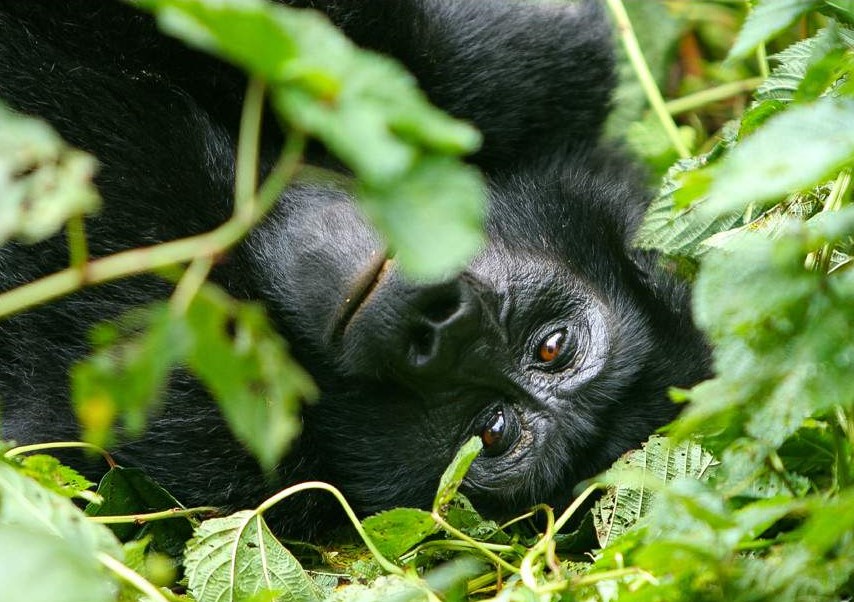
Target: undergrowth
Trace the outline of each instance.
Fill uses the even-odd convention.
[[[212,253],[231,245],[259,220],[299,167],[304,139],[294,134],[278,165],[260,186],[254,181],[258,120],[265,90],[285,122],[321,140],[353,169],[363,204],[415,272],[438,273],[462,262],[479,242],[479,177],[454,158],[475,147],[477,134],[428,108],[403,75],[376,57],[358,52],[323,23],[259,1],[148,0],[139,4],[163,17],[166,28],[244,67],[252,76],[242,136],[235,216],[225,226],[205,236],[92,261],[87,257],[82,215],[97,208],[90,158],[66,146],[42,123],[0,112],[0,239],[40,240],[65,227],[71,247],[71,265],[66,271],[0,295],[0,315],[11,314],[89,284],[168,267],[178,283],[173,299],[98,334],[103,351],[74,370],[74,402],[90,442],[6,447],[0,466],[0,598],[7,602],[38,600],[86,601],[443,600],[802,600],[848,600],[854,595],[854,377],[854,208],[850,207],[854,138],[854,5],[848,0],[757,0],[749,12],[736,2],[633,2],[608,0],[626,48],[624,65],[630,73],[611,132],[627,124],[629,143],[657,170],[670,166],[636,243],[663,252],[663,260],[693,284],[695,316],[714,349],[714,378],[672,396],[687,405],[675,423],[578,491],[575,504],[559,515],[544,505],[504,525],[483,519],[457,489],[479,448],[479,439],[466,444],[442,479],[431,511],[399,508],[358,521],[339,492],[325,483],[295,484],[255,509],[220,517],[215,508],[185,508],[140,471],[113,466],[98,488],[48,455],[51,449],[109,443],[111,417],[119,413],[131,428],[143,429],[148,403],[174,364],[188,365],[212,390],[232,428],[267,467],[275,464],[296,432],[298,401],[314,391],[258,308],[238,303],[205,281]],[[337,498],[353,521],[355,537],[344,535],[328,547],[279,542],[264,524],[264,512],[283,498],[317,488]],[[411,127],[406,140],[382,138],[354,150],[347,129],[324,101],[331,83],[355,86],[352,96],[365,117],[392,124],[405,113]],[[388,220],[394,189],[420,190],[422,178],[445,182],[459,212],[451,229],[410,219]],[[643,57],[644,37],[660,25],[678,49],[681,89],[671,90],[666,48]],[[248,52],[228,37],[235,19],[254,20],[260,52]],[[209,370],[198,349],[221,354],[229,371]],[[390,98],[359,94],[379,76]],[[295,61],[303,78],[276,79],[286,61]],[[255,352],[237,349],[225,331],[236,329]],[[328,61],[311,55],[315,44],[334,50]],[[665,102],[659,90],[679,98]]]

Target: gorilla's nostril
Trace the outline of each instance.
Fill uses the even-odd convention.
[[[460,292],[456,289],[447,289],[442,291],[435,297],[430,300],[422,309],[423,316],[430,322],[434,324],[441,324],[449,319],[459,310],[461,303]]]
[[[413,364],[417,366],[422,366],[430,361],[435,352],[435,344],[436,334],[434,329],[427,325],[419,325],[413,329],[411,334],[410,351],[410,358]]]

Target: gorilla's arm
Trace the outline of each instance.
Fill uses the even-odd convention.
[[[397,58],[410,69],[433,102],[453,115],[473,122],[485,135],[483,149],[475,161],[486,167],[501,167],[516,158],[596,139],[607,114],[614,81],[610,31],[598,3],[592,0],[558,4],[503,0],[279,0],[292,6],[322,10],[358,44]],[[244,89],[243,76],[236,70],[160,35],[150,17],[117,0],[63,0],[47,3],[30,0],[6,0],[0,10],[32,31],[37,37],[65,50],[96,70],[167,79],[188,92],[222,123],[237,124],[236,107]]]
[[[484,149],[477,159],[486,166],[500,166],[520,155],[552,150],[559,145],[598,138],[603,120],[608,113],[614,80],[610,30],[598,2],[588,1],[562,5],[501,0],[454,1],[450,0],[294,0],[291,4],[321,9],[357,43],[398,58],[412,71],[434,103],[454,115],[473,122],[485,136]]]

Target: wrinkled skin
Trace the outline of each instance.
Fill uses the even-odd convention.
[[[287,190],[270,216],[214,271],[213,279],[237,297],[260,300],[322,390],[320,401],[305,409],[303,436],[274,475],[264,475],[230,435],[202,387],[184,373],[175,374],[165,395],[165,407],[142,438],[121,443],[114,451],[122,463],[144,467],[186,504],[212,503],[234,508],[251,506],[293,480],[315,478],[336,483],[362,514],[397,505],[428,506],[441,473],[465,439],[480,434],[485,446],[462,486],[480,509],[505,517],[540,501],[565,506],[577,481],[593,475],[676,415],[666,389],[693,384],[707,373],[707,349],[691,322],[687,290],[659,267],[656,256],[631,249],[631,242],[648,200],[642,177],[620,151],[598,141],[613,81],[608,31],[594,6],[566,7],[493,0],[331,1],[297,2],[326,10],[356,41],[397,56],[408,65],[434,102],[484,130],[484,148],[471,160],[484,169],[489,183],[488,243],[461,274],[436,284],[408,281],[347,194],[331,186],[302,184]],[[103,165],[97,181],[105,201],[104,213],[87,221],[94,256],[203,231],[227,218],[233,184],[234,144],[243,82],[239,73],[158,36],[148,19],[122,4],[100,0],[69,0],[42,7],[30,0],[12,0],[0,8],[0,96],[19,110],[44,116],[70,141],[95,154]],[[96,322],[168,293],[171,287],[151,276],[92,288],[0,323],[0,385],[4,437],[26,442],[74,438],[78,434],[68,403],[67,370],[88,349],[85,333]],[[0,290],[63,267],[67,255],[62,239],[31,246],[8,245],[0,250]],[[277,530],[306,536],[334,522],[335,509],[323,499],[305,495],[277,508],[271,518]],[[282,140],[272,127],[265,134],[263,157],[274,157]],[[322,151],[312,151],[313,160],[330,165]]]

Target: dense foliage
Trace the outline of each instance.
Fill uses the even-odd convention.
[[[854,593],[854,378],[854,208],[850,207],[854,125],[854,3],[843,0],[757,0],[749,11],[740,1],[609,2],[627,49],[618,113],[610,125],[660,173],[670,166],[637,243],[663,252],[669,265],[694,283],[695,316],[713,344],[716,376],[691,390],[672,392],[687,407],[664,437],[655,437],[578,494],[577,502],[558,517],[546,506],[503,526],[483,519],[456,490],[479,447],[479,439],[463,447],[442,481],[431,511],[399,508],[354,523],[355,530],[323,548],[279,542],[264,524],[263,512],[285,497],[313,488],[345,500],[330,485],[306,482],[283,491],[257,508],[222,518],[211,508],[186,509],[139,471],[114,467],[94,492],[92,484],[45,454],[51,446],[7,447],[0,465],[0,590],[5,601],[223,600],[422,599],[591,600],[775,600],[850,599]],[[0,314],[12,313],[80,286],[84,266],[89,278],[112,279],[141,270],[158,270],[178,282],[173,299],[96,333],[100,352],[74,372],[75,403],[92,442],[103,443],[116,416],[141,429],[150,400],[173,365],[188,365],[213,391],[233,429],[267,466],[274,464],[295,434],[297,402],[314,390],[258,308],[239,304],[205,281],[211,249],[230,245],[257,221],[299,166],[302,138],[295,135],[269,180],[256,187],[253,148],[262,88],[257,82],[248,97],[234,220],[203,244],[166,247],[150,254],[88,261],[81,215],[97,208],[90,158],[64,146],[44,125],[3,111],[0,120],[0,239],[37,240],[65,227],[72,249],[69,272],[0,295]],[[166,30],[235,62],[264,84],[283,120],[323,142],[354,170],[362,204],[413,271],[432,275],[464,261],[479,242],[480,188],[478,177],[455,158],[477,145],[476,133],[431,109],[395,64],[357,50],[317,18],[257,1],[149,0],[139,3],[157,14]],[[422,207],[428,198],[447,198],[440,222]],[[330,50],[322,57],[310,50],[320,45]],[[452,227],[442,227],[453,207]]]

